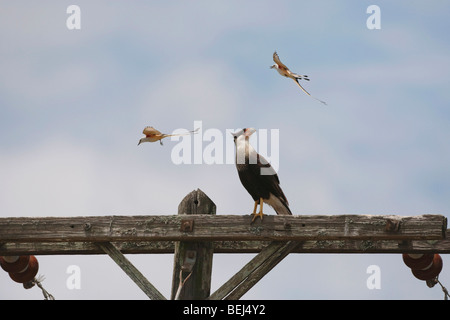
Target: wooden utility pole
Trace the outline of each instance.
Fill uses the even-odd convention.
[[[173,276],[172,283],[171,299],[178,299],[183,300],[188,299],[193,300],[206,299],[210,293],[213,254],[214,250],[213,242],[201,241],[181,241],[175,243]],[[188,215],[199,214],[216,215],[216,206],[208,196],[202,190],[198,189],[188,194],[180,203],[178,209],[178,215],[182,216],[180,230],[188,235],[193,232],[195,228],[194,219]]]
[[[144,292],[150,299],[166,299],[123,254],[144,253],[174,253],[171,299],[239,299],[284,258],[291,253],[397,253],[420,254],[450,253],[450,233],[447,227],[447,217],[440,215],[402,216],[394,215],[302,215],[284,216],[268,215],[253,222],[250,215],[216,215],[216,206],[207,195],[198,189],[188,194],[178,206],[178,215],[143,216],[37,217],[12,217],[0,218],[0,256],[28,255],[93,254],[108,254]],[[213,253],[258,253],[255,257],[210,296]]]

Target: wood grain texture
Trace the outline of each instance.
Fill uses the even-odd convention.
[[[450,254],[450,232],[448,231],[445,239],[439,240],[373,240],[369,239],[365,240],[318,240],[302,241],[291,253],[371,253],[375,254],[388,253],[435,253]],[[104,252],[98,248],[94,242],[49,242],[15,243],[14,242],[0,244],[0,255],[77,255],[89,255],[104,254]],[[135,242],[115,242],[114,245],[124,254],[174,254],[175,241],[137,241]],[[258,253],[271,242],[269,241],[217,241],[213,242],[214,253]]]
[[[447,222],[445,216],[437,215],[403,216],[383,215],[305,215],[283,216],[265,216],[262,222],[258,219],[252,224],[250,215],[211,215],[197,214],[189,215],[181,214],[173,216],[100,216],[80,217],[0,218],[0,243],[41,242],[130,242],[153,241],[260,241],[264,240],[287,241],[308,241],[359,240],[373,241],[382,240],[440,240],[444,239]],[[191,220],[193,226],[192,230],[183,229],[181,224]]]
[[[166,300],[166,298],[155,288],[135,266],[112,244],[108,242],[103,243],[97,243],[98,247],[112,258],[117,264],[138,286],[150,299],[155,300]]]
[[[224,299],[235,300],[239,299],[280,262],[299,244],[293,241],[289,242],[281,242],[273,241],[261,250],[261,252],[252,259],[238,272],[234,275],[225,283],[211,295],[208,299],[213,300],[220,300]]]
[[[207,298],[210,293],[214,249],[212,241],[180,241],[175,243],[174,254],[174,264],[172,280],[171,299],[188,300],[198,300]],[[186,216],[197,215],[216,215],[216,207],[212,200],[201,190],[197,189],[188,194],[180,203],[178,209],[178,215],[183,216],[180,228],[184,232],[193,232],[197,225]],[[187,256],[193,252],[195,253],[195,261],[191,272],[182,270]]]

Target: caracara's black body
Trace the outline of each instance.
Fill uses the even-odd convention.
[[[277,174],[269,175],[260,175],[262,167],[269,168],[270,166],[264,158],[258,154],[256,164],[249,164],[249,157],[245,157],[245,164],[236,164],[240,180],[244,187],[255,201],[257,201],[261,198],[268,200],[271,194],[272,194],[286,204],[288,204],[288,201],[279,185],[279,179]]]
[[[277,214],[282,215],[292,215],[289,206],[288,201],[281,188],[278,176],[266,159],[257,153],[251,146],[248,141],[249,136],[255,131],[247,131],[253,129],[244,129],[241,134],[235,133],[236,155],[236,166],[241,183],[251,196],[255,202],[255,209],[253,214],[256,214],[256,204],[260,201],[260,213],[262,214],[261,206],[263,201],[273,207]]]

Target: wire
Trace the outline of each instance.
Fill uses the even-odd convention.
[[[181,291],[184,286],[186,282],[190,277],[192,275],[192,271],[189,273],[187,277],[183,280],[182,279],[182,274],[183,270],[180,270],[180,274],[179,279],[180,279],[179,286],[176,293],[174,300],[179,300],[179,299],[181,292]]]
[[[440,285],[442,290],[444,293],[444,300],[448,300],[450,297],[448,290],[444,287],[440,281],[439,282],[438,276],[433,279],[427,280],[426,283],[429,288],[431,288],[438,284]]]
[[[25,289],[29,289],[36,285],[41,289],[45,300],[55,300],[54,296],[50,294],[47,290],[44,289],[41,282],[45,281],[45,277],[41,275],[37,278],[35,278],[31,281],[23,284],[23,285]]]

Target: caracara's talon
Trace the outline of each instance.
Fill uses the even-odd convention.
[[[259,216],[262,222],[264,215],[262,211],[263,211],[263,198],[259,198],[259,200],[255,200],[253,213],[250,215],[254,215],[253,216],[251,223],[253,223],[255,219]],[[260,206],[260,208],[259,213],[256,213],[258,203]]]
[[[262,222],[263,218],[264,215],[261,211],[260,213],[253,213],[251,214],[253,217],[251,222],[253,223],[257,217],[261,217],[260,218]]]

